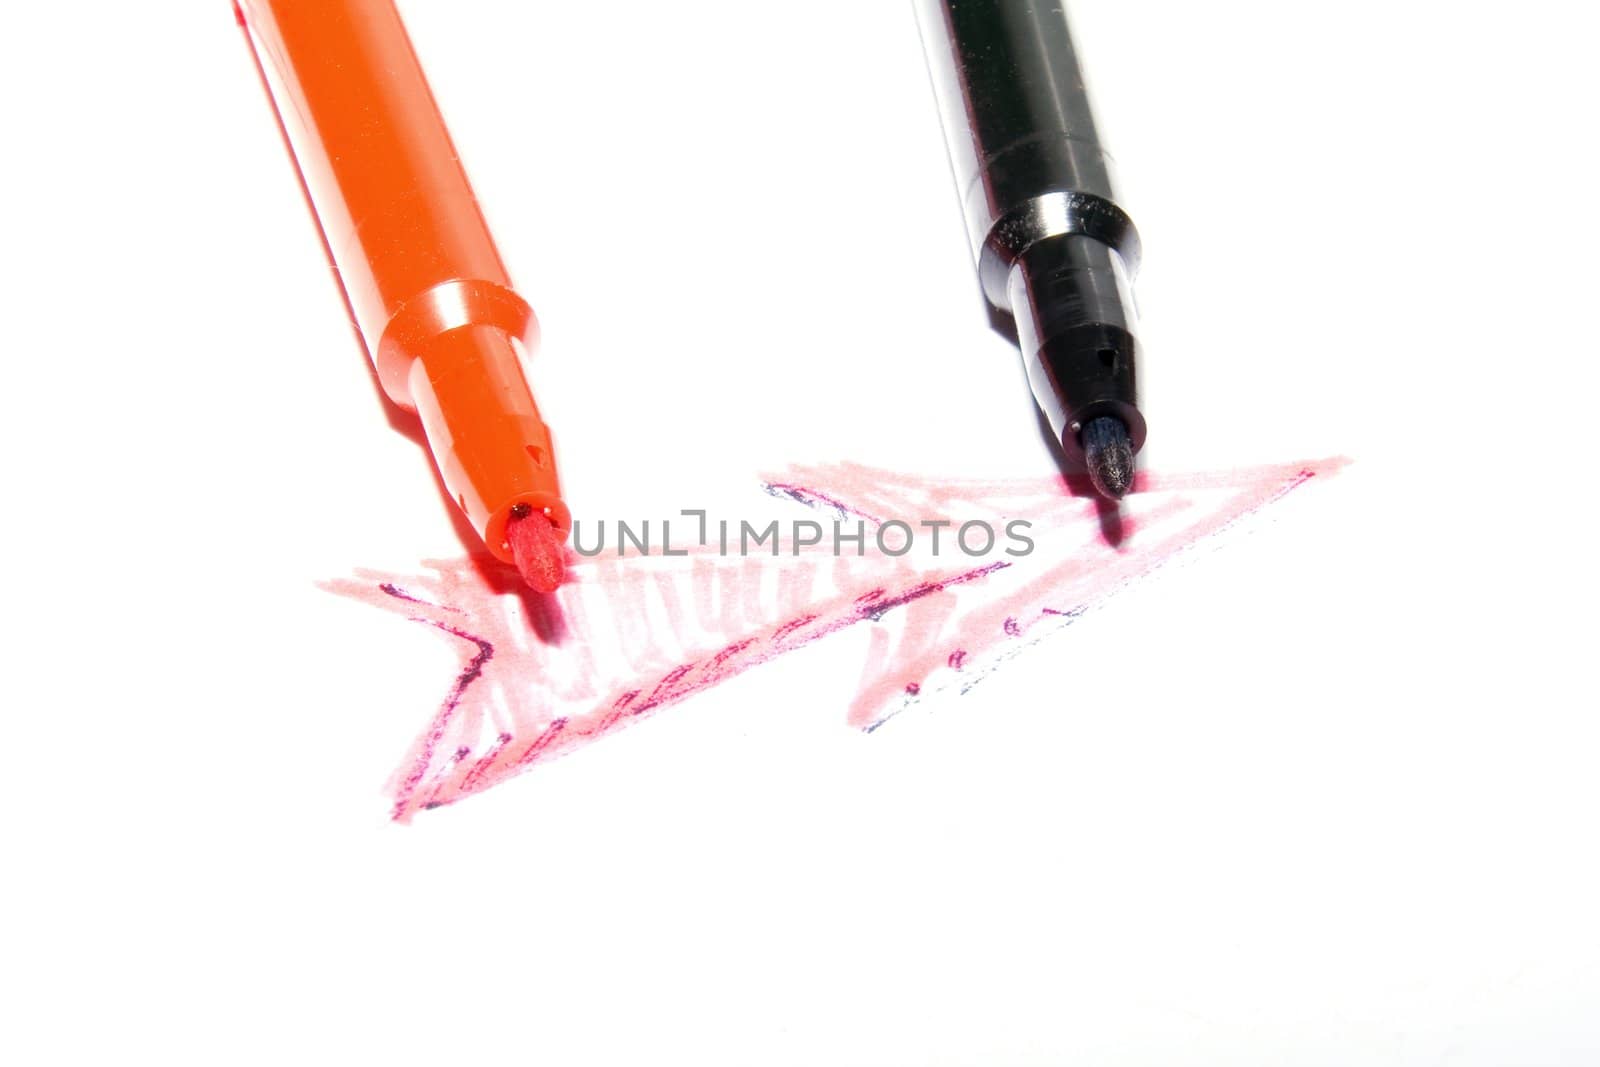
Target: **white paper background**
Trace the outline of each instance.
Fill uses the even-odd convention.
[[[0,1056],[12,1063],[492,1062],[763,1064],[1585,1064],[1600,1056],[1600,935],[1588,421],[1595,391],[1592,16],[1571,4],[1095,2],[1072,8],[1101,118],[1148,250],[1141,280],[1153,469],[1182,470],[1349,454],[1353,467],[1276,505],[1245,533],[1124,593],[971,692],[936,698],[867,739],[842,726],[864,636],[843,633],[403,830],[386,824],[380,788],[458,669],[456,654],[424,630],[317,590],[315,581],[461,552],[420,451],[385,423],[241,37],[224,3],[24,5],[4,15],[6,384],[0,392],[7,476],[3,943]],[[955,477],[1048,473],[1016,357],[984,326],[909,5],[886,2],[525,4],[412,0],[402,8],[507,261],[545,326],[533,371],[575,511],[643,516],[748,499],[758,471],[839,459]]]

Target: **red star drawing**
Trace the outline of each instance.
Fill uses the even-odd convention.
[[[532,594],[498,565],[471,558],[426,562],[422,573],[403,575],[362,571],[324,587],[432,627],[461,647],[464,663],[450,691],[390,783],[395,820],[471,795],[774,658],[854,626],[869,628],[868,652],[846,722],[870,733],[933,689],[956,685],[961,691],[1140,577],[1315,478],[1336,474],[1347,460],[1326,459],[1189,475],[1141,475],[1119,510],[1100,503],[1088,487],[1062,478],[1007,482],[934,482],[848,464],[793,469],[766,481],[767,492],[808,508],[805,518],[868,530],[862,555],[832,555],[832,544],[799,553],[785,540],[777,557],[719,555],[715,538],[683,555],[569,557],[569,582],[548,598]],[[1022,519],[1035,548],[1023,556],[996,550],[976,558],[951,549],[952,526],[940,555],[878,552],[873,533],[896,516],[985,522],[997,530]]]

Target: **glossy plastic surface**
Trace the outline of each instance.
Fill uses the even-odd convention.
[[[1069,464],[1083,461],[1082,427],[1111,416],[1123,422],[1134,450],[1143,447],[1147,427],[1138,407],[1139,342],[1130,285],[1142,252],[1137,231],[1115,196],[1110,161],[1102,148],[1061,0],[917,0],[916,10],[984,296],[1014,330],[1037,404]]]
[[[513,289],[392,0],[237,0],[235,9],[252,43],[359,329],[389,399],[418,413],[444,483],[493,554],[512,563],[505,527],[512,510],[521,504],[546,512],[563,539],[570,528],[570,514],[561,499],[551,440],[526,382],[515,339],[532,355],[538,328],[531,308]]]

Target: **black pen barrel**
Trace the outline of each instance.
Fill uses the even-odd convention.
[[[1061,0],[916,0],[924,45],[983,292],[992,306],[1013,319],[1035,397],[1066,455],[1081,460],[1083,426],[1107,416],[1122,420],[1135,451],[1143,445],[1147,429],[1137,406],[1137,328],[1130,286],[1141,251],[1135,226],[1116,200],[1111,160],[1102,148]]]

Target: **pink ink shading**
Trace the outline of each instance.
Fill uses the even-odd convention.
[[[430,626],[460,645],[464,662],[444,701],[389,784],[395,820],[469,796],[777,657],[855,625],[870,628],[859,684],[844,714],[848,724],[869,733],[934,690],[954,685],[965,692],[1012,656],[1072,622],[1108,596],[1310,480],[1335,474],[1348,460],[1332,459],[1185,475],[1140,474],[1120,509],[1108,509],[1085,484],[1062,478],[996,482],[930,481],[849,464],[793,469],[766,484],[769,494],[871,529],[889,517],[983,520],[1000,530],[1014,520],[1028,520],[1036,548],[1028,555],[967,557],[949,544],[941,555],[879,555],[869,532],[865,554],[832,556],[828,550],[744,558],[719,556],[713,546],[675,555],[568,557],[568,582],[549,597],[527,591],[508,568],[470,558],[426,562],[423,574],[399,575],[365,571],[323,584],[326,589]]]

